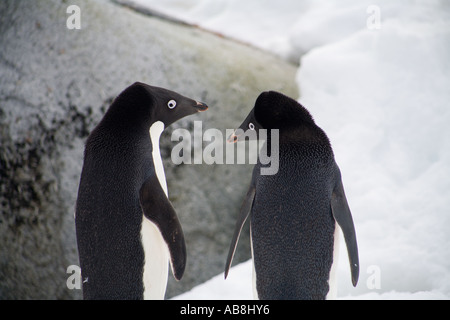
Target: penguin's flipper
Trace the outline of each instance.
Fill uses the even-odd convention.
[[[225,279],[227,278],[228,274],[236,248],[239,237],[243,227],[251,211],[255,194],[256,189],[251,186],[248,191],[245,199],[241,207],[237,222],[236,223],[235,229],[230,246],[228,255],[225,268]]]
[[[347,248],[349,259],[353,286],[356,286],[359,278],[359,262],[357,242],[355,229],[352,217],[345,194],[339,169],[336,164],[337,169],[336,178],[336,184],[332,193],[331,206],[333,215],[336,221],[342,229]]]
[[[186,264],[186,249],[183,231],[175,211],[163,190],[156,175],[153,175],[146,180],[141,187],[140,192],[140,202],[144,215],[157,226],[164,240],[168,246],[173,274],[176,280],[180,280],[182,278]]]
[[[247,219],[250,214],[253,204],[254,198],[256,193],[255,174],[255,168],[253,174],[252,181],[245,198],[241,206],[239,214],[236,223],[234,232],[230,246],[225,268],[225,279],[227,278],[228,274],[236,248],[239,237],[243,227]]]

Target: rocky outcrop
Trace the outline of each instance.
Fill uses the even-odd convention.
[[[81,297],[81,290],[69,290],[66,285],[68,265],[78,265],[73,214],[82,162],[84,143],[89,133],[98,122],[114,98],[126,87],[136,81],[168,88],[205,102],[210,106],[209,111],[183,120],[167,130],[160,139],[170,196],[184,229],[188,254],[187,266],[184,278],[177,284],[171,277],[166,297],[174,296],[222,272],[236,217],[250,178],[251,165],[172,164],[170,155],[174,142],[170,140],[172,130],[181,127],[193,130],[193,120],[202,121],[203,129],[216,128],[223,131],[238,125],[252,107],[257,96],[263,90],[273,89],[297,97],[294,79],[296,67],[256,49],[224,39],[195,28],[144,15],[108,1],[14,1],[0,1],[0,262],[0,299],[72,299]],[[80,8],[81,29],[68,29],[65,22],[68,18],[67,7],[74,4]],[[250,258],[250,252],[247,232],[241,239],[234,263]]]

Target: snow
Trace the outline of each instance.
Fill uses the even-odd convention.
[[[338,299],[450,299],[450,137],[450,17],[450,2],[443,0],[375,0],[371,1],[353,0],[328,1],[322,0],[278,0],[275,5],[270,0],[169,0],[133,0],[162,12],[272,52],[286,59],[296,60],[300,62],[297,80],[301,95],[299,101],[310,110],[318,125],[326,131],[332,143],[337,161],[341,169],[347,196],[356,225],[360,255],[360,277],[357,289],[351,286],[349,266],[345,248],[340,250]],[[251,262],[246,262],[232,268],[226,281],[222,274],[176,298],[189,299],[252,299]]]
[[[216,276],[204,283],[191,290],[172,299],[176,300],[253,300],[252,277],[252,262],[251,260],[232,267],[226,280],[224,280],[224,275],[223,273]]]

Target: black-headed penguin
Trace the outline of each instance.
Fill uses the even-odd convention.
[[[251,243],[254,272],[254,290],[255,298],[264,299],[325,299],[330,292],[330,275],[334,270],[338,226],[342,229],[348,250],[353,286],[357,284],[359,273],[358,253],[355,230],[351,214],[344,191],[339,168],[335,161],[330,141],[324,131],[316,125],[310,113],[296,101],[278,92],[263,92],[257,99],[254,107],[240,127],[241,136],[236,133],[230,137],[229,141],[239,141],[247,130],[268,130],[265,149],[270,150],[278,150],[278,172],[271,174],[262,174],[260,170],[267,166],[259,162],[255,165],[251,182],[239,214],[225,267],[225,277],[227,277],[241,229],[248,216],[250,216]],[[276,135],[271,135],[271,130],[278,130]],[[271,147],[274,143],[278,144],[276,149]]]
[[[184,273],[186,262],[186,250],[182,228],[173,207],[168,199],[167,186],[159,146],[159,139],[163,130],[172,123],[184,117],[208,109],[206,105],[169,90],[137,82],[124,90],[113,102],[100,122],[87,139],[75,213],[76,231],[83,286],[83,295],[85,299],[164,299],[167,282],[169,261],[175,278],[179,281]]]

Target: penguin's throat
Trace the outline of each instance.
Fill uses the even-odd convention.
[[[165,193],[168,197],[168,191],[165,174],[164,168],[161,156],[160,149],[160,137],[165,127],[164,123],[160,121],[156,121],[158,122],[153,123],[149,130],[150,134],[150,138],[152,143],[152,156],[156,174],[162,189]]]

